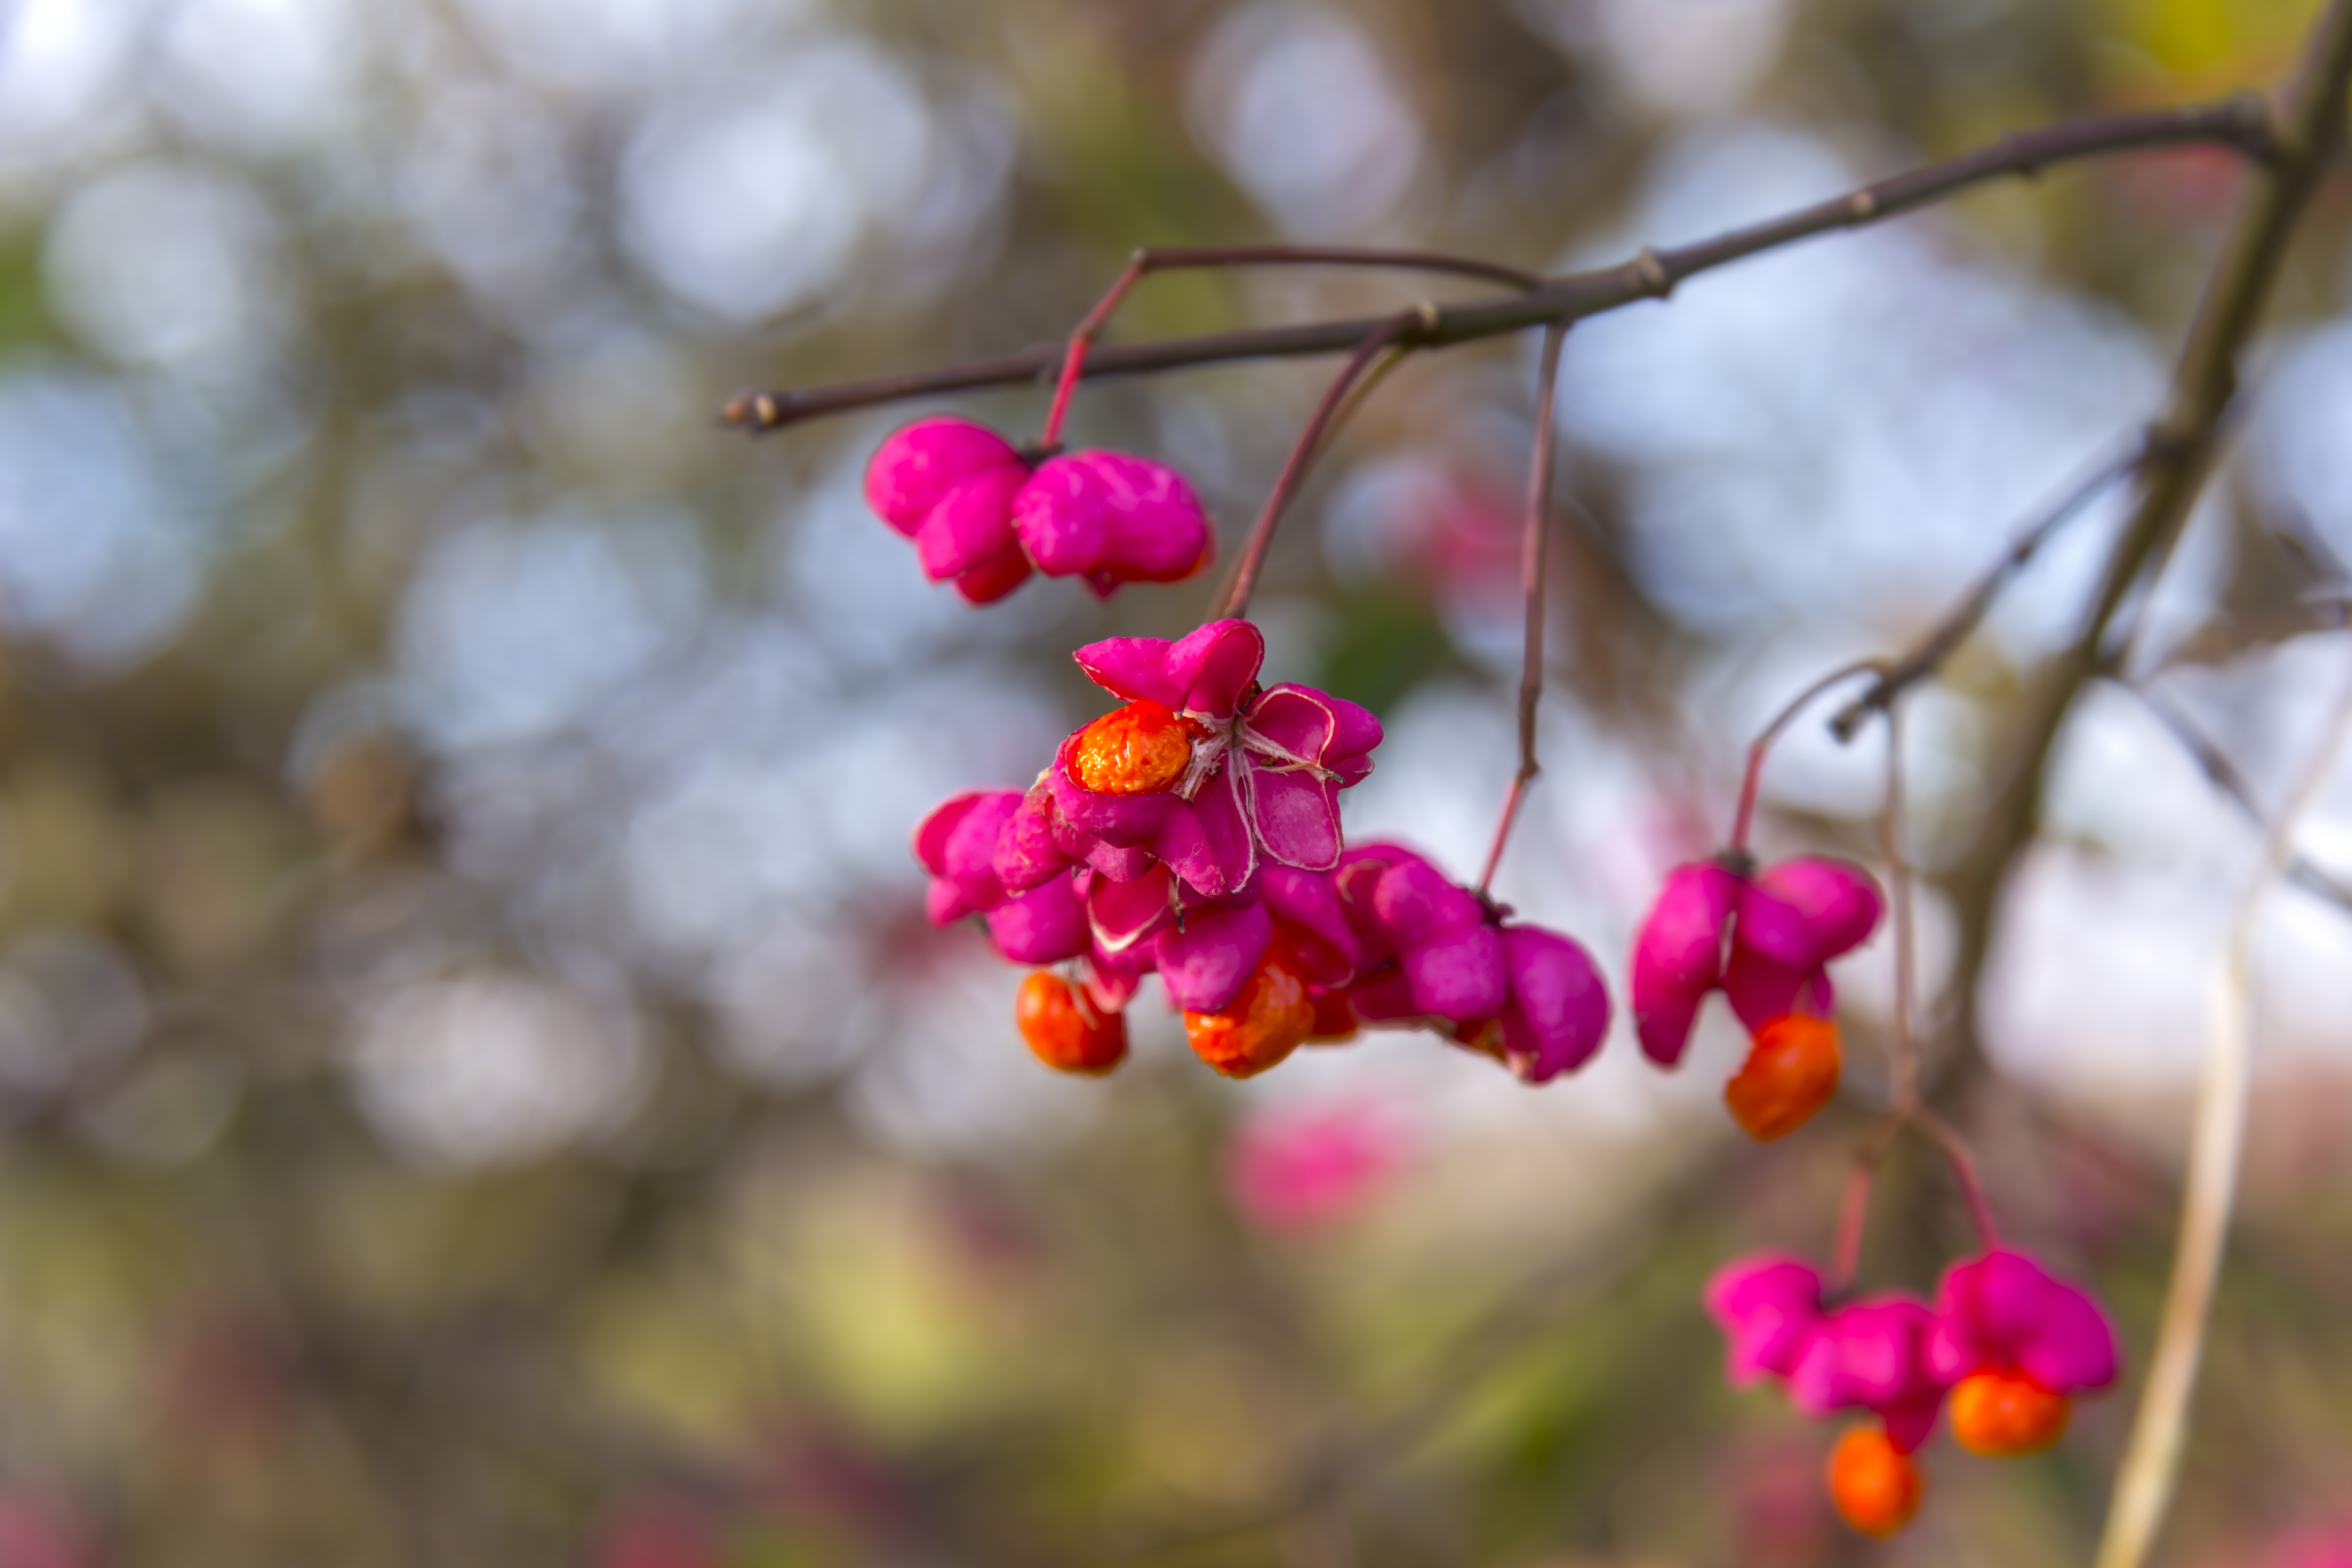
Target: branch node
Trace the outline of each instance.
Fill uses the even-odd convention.
[[[720,422],[757,433],[772,429],[783,423],[783,411],[778,398],[770,392],[747,390],[731,398],[720,411]]]
[[[1865,222],[1875,216],[1879,210],[1879,202],[1874,191],[1869,187],[1854,192],[1846,204],[1853,221]]]
[[[1675,281],[1655,248],[1644,246],[1632,263],[1633,270],[1646,295],[1662,300],[1671,296]]]

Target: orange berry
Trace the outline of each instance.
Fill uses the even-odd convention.
[[[1316,1025],[1317,1010],[1305,981],[1292,963],[1278,948],[1270,948],[1233,1004],[1218,1013],[1184,1013],[1187,1036],[1196,1054],[1220,1073],[1232,1078],[1248,1078],[1278,1063],[1302,1043]]]
[[[1326,990],[1314,997],[1314,1021],[1307,1038],[1307,1043],[1336,1044],[1352,1040],[1360,1033],[1360,1026],[1346,993],[1340,990]]]
[[[1961,1381],[1951,1393],[1951,1415],[1954,1436],[1963,1447],[1986,1457],[2009,1458],[2037,1453],[2058,1441],[2067,1426],[2072,1406],[2067,1396],[2051,1391],[2020,1370],[1992,1369],[1976,1373]]]
[[[1468,1050],[1501,1061],[1506,1058],[1500,1018],[1464,1021],[1456,1025],[1452,1034],[1454,1042]]]
[[[1042,970],[1032,973],[1023,983],[1016,1000],[1016,1020],[1024,1040],[1040,1061],[1059,1071],[1094,1076],[1107,1074],[1124,1059],[1129,1046],[1122,1012],[1101,1013],[1082,989],[1075,988],[1056,974]]]
[[[1726,1086],[1725,1098],[1736,1120],[1758,1141],[1770,1141],[1790,1133],[1810,1119],[1835,1092],[1842,1062],[1835,1024],[1801,1013],[1768,1020],[1755,1034],[1751,1051],[1740,1071]]]
[[[1191,760],[1193,727],[1172,710],[1149,700],[1139,700],[1096,719],[1080,732],[1071,765],[1072,775],[1081,786],[1092,791],[1119,795],[1157,792],[1171,787],[1181,779]]]
[[[1915,1464],[1876,1427],[1857,1427],[1845,1432],[1832,1454],[1825,1472],[1831,1497],[1841,1517],[1858,1532],[1876,1537],[1892,1536],[1915,1515],[1923,1496],[1924,1482]]]

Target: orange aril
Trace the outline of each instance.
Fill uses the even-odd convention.
[[[1858,1427],[1846,1432],[1832,1454],[1825,1472],[1831,1497],[1841,1517],[1855,1531],[1879,1538],[1895,1533],[1913,1517],[1922,1499],[1925,1485],[1915,1464],[1878,1427]]]
[[[1987,1369],[1963,1379],[1951,1393],[1951,1416],[1954,1435],[1962,1446],[1984,1457],[2011,1458],[2039,1452],[2055,1443],[2066,1429],[2071,1407],[2067,1396],[2051,1391],[2023,1372],[2009,1369]]]
[[[1360,1025],[1345,991],[1333,989],[1320,992],[1313,997],[1314,1019],[1307,1039],[1308,1043],[1328,1044],[1339,1043],[1353,1040],[1360,1032]]]
[[[1024,1040],[1039,1061],[1059,1071],[1095,1076],[1108,1073],[1126,1057],[1128,1044],[1123,1012],[1101,1013],[1084,992],[1056,975],[1041,969],[1027,977],[1016,998],[1016,1020]]]
[[[1245,1079],[1277,1064],[1303,1042],[1317,1024],[1317,1009],[1304,978],[1279,948],[1270,948],[1234,1001],[1221,1012],[1210,1013],[1185,1012],[1183,1019],[1188,1038],[1196,1054],[1223,1075]]]
[[[1837,1031],[1833,1022],[1794,1013],[1768,1021],[1755,1034],[1750,1053],[1741,1070],[1726,1086],[1725,1097],[1734,1117],[1754,1138],[1767,1142],[1790,1133],[1808,1120],[1833,1095],[1839,1080],[1841,1059]]]
[[[1091,791],[1119,795],[1151,793],[1170,789],[1181,779],[1191,760],[1194,727],[1174,711],[1150,700],[1139,700],[1094,720],[1079,732],[1070,768],[1076,782]]]
[[[1497,1018],[1466,1020],[1456,1025],[1452,1035],[1454,1041],[1460,1046],[1500,1061],[1506,1059],[1501,1020]]]

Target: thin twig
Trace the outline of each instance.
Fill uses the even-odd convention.
[[[2220,746],[2161,695],[2147,687],[2128,682],[2117,683],[2140,698],[2197,763],[2209,780],[2235,803],[2256,827],[2269,831],[2269,825],[2247,779]],[[2284,873],[2286,880],[2352,912],[2352,887],[2309,859],[2298,854],[2291,860]]]
[[[1647,298],[1661,298],[1691,276],[1813,236],[1864,225],[1922,207],[1992,179],[2036,173],[2051,165],[2130,151],[2200,146],[2229,148],[2262,163],[2280,156],[2262,97],[2250,91],[2212,102],[2142,112],[2087,117],[2011,136],[1956,158],[1930,163],[1841,197],[1687,246],[1643,251],[1623,264],[1554,277],[1517,299],[1445,307],[1400,341],[1419,349],[1463,344],[1554,322],[1566,324]],[[990,361],[793,391],[746,391],[729,402],[720,417],[754,434],[823,415],[984,387],[1050,382],[1066,360],[1066,345],[1057,342]],[[1086,355],[1086,377],[1157,372],[1241,360],[1310,356],[1349,351],[1381,324],[1373,319],[1235,331],[1102,349]]]
[[[2115,484],[2135,473],[2147,459],[2151,447],[2146,434],[2123,455],[2105,461],[2074,485],[2021,532],[1996,562],[1908,654],[1886,668],[1876,682],[1832,717],[1829,727],[1841,743],[1851,739],[1869,713],[1886,709],[1907,688],[1934,675],[1981,621],[2002,590],[2031,560],[2047,540]]]
[[[1381,355],[1432,313],[1435,308],[1424,305],[1376,322],[1324,394],[1293,447],[1263,508],[1211,620],[1244,616],[1277,525],[1329,434],[1337,429],[1336,414],[1347,402],[1349,389]]]
[[[2329,776],[2352,725],[2352,678],[2347,680],[2290,802],[2272,824],[2263,855],[2215,967],[2211,988],[2207,1052],[2200,1090],[2173,1269],[2147,1378],[2116,1485],[2095,1568],[2140,1568],[2166,1512],[2185,1434],[2186,1416],[2201,1353],[2231,1213],[2243,1140],[2251,1072],[2252,1021],[2247,974],[2254,932],[2265,896],[2292,860],[2294,828]]]
[[[1074,330],[1064,355],[1056,391],[1037,444],[1042,452],[1057,450],[1060,432],[1077,382],[1082,378],[1090,346],[1127,296],[1146,276],[1167,271],[1246,267],[1317,265],[1432,272],[1471,277],[1527,290],[1542,286],[1543,275],[1483,260],[1426,252],[1356,247],[1259,246],[1220,247],[1143,247],[1133,252],[1122,271]]]
[[[1913,1020],[1916,1003],[1913,888],[1900,838],[1905,808],[1900,707],[1891,705],[1885,708],[1888,753],[1886,783],[1879,826],[1880,850],[1886,865],[1895,950],[1895,998],[1894,1046],[1891,1062],[1895,1105],[1906,1112],[1917,1103],[1919,1071]]]
[[[1781,708],[1751,742],[1748,749],[1741,789],[1727,850],[1734,855],[1745,854],[1759,793],[1762,768],[1770,748],[1779,737],[1815,699],[1830,689],[1861,674],[1880,674],[1884,667],[1875,660],[1863,660],[1839,668],[1813,682]]]
[[[1525,601],[1523,665],[1517,712],[1519,759],[1476,890],[1484,899],[1498,867],[1527,789],[1538,774],[1537,732],[1545,661],[1546,559],[1557,444],[1554,413],[1558,372],[1567,328],[1555,324],[1546,329],[1539,363],[1530,473],[1526,500],[1522,565]]]

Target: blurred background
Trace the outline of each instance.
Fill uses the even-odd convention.
[[[950,790],[1023,784],[1100,701],[1066,658],[1082,641],[1195,624],[1206,581],[1090,598],[1042,579],[985,612],[934,590],[858,498],[863,458],[909,407],[744,440],[714,422],[727,395],[1004,353],[1065,333],[1136,244],[1302,239],[1435,246],[1555,267],[1694,238],[2054,117],[2204,97],[2284,71],[2310,0],[4,0],[0,42],[0,1565],[593,1563],[613,1568],[1095,1563],[1578,1565],[2074,1563],[2085,1557],[2128,1414],[2127,1393],[2085,1407],[2060,1450],[2003,1466],[1932,1448],[1928,1510],[1902,1540],[1865,1549],[1832,1520],[1817,1476],[1832,1429],[1725,1385],[1699,1283],[1738,1251],[1826,1249],[1847,1152],[1884,1094],[1887,942],[1846,962],[1847,1101],[1784,1145],[1746,1145],[1717,1103],[1742,1042],[1720,1018],[1678,1075],[1651,1072],[1622,1030],[1588,1071],[1538,1091],[1425,1037],[1381,1036],[1229,1086],[1194,1062],[1152,988],[1134,1010],[1139,1058],[1106,1083],[1054,1080],[1013,1030],[1013,969],[973,930],[928,927],[908,832]],[[1814,675],[1912,639],[2041,504],[2123,443],[2151,410],[2239,178],[2228,156],[2186,152],[2084,166],[1711,275],[1570,337],[1545,773],[1496,891],[1592,946],[1620,988],[1629,931],[1665,867],[1720,840],[1748,736]],[[2036,563],[1906,725],[1927,980],[1979,1000],[1949,1082],[2011,1234],[2103,1291],[2141,1366],[2161,1292],[2208,968],[2260,834],[2120,680],[2079,708],[1980,973],[1955,975],[1969,852],[2023,673],[2070,637],[2117,506],[2111,498]],[[1528,342],[1408,363],[1335,446],[1277,547],[1259,600],[1272,671],[1374,705],[1391,737],[1347,817],[1473,876],[1512,766],[1517,523],[1534,367]],[[2219,1311],[2167,1562],[2317,1563],[2352,1517],[2352,913],[2301,889],[2274,898],[2258,943],[2262,1066],[2243,1222]],[[2232,457],[2137,629],[2127,676],[2213,737],[2275,804],[2352,661],[2315,608],[2352,551],[2352,340],[2339,184],[2304,231]],[[1234,543],[1331,365],[1239,365],[1086,389],[1070,433],[1180,464]],[[1391,308],[1447,283],[1301,273],[1155,279],[1112,330],[1133,338]],[[1882,732],[1843,748],[1806,725],[1767,775],[1762,847],[1872,855]],[[1882,1183],[1865,1277],[1922,1288],[1970,1238],[1939,1173],[1906,1150]],[[2311,857],[2352,875],[2352,768],[2308,821]],[[1027,389],[946,403],[1025,436],[1045,402]]]

